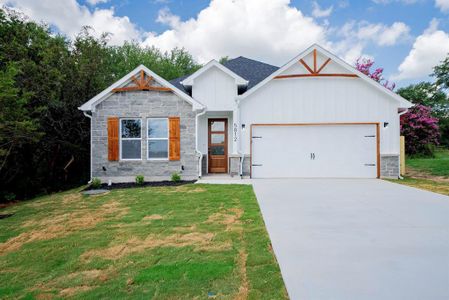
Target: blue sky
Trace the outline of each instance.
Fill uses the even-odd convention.
[[[377,65],[385,68],[385,76],[402,86],[424,80],[431,80],[428,76],[433,65],[444,59],[449,51],[449,0],[368,0],[364,1],[346,0],[335,1],[321,0],[314,1],[294,0],[180,0],[59,0],[55,2],[51,0],[0,0],[0,3],[23,11],[34,19],[46,22],[58,31],[73,37],[83,24],[92,26],[98,34],[102,31],[113,32],[112,44],[120,44],[127,39],[134,39],[144,46],[153,45],[166,51],[174,47],[184,47],[199,61],[203,63],[213,58],[242,55],[280,66],[315,41],[351,63],[359,56],[374,58]]]

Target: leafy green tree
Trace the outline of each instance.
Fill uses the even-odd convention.
[[[175,49],[164,53],[153,47],[142,48],[137,43],[126,43],[121,46],[108,46],[109,35],[104,34],[99,38],[95,38],[90,27],[85,27],[72,42],[63,36],[52,33],[48,26],[38,24],[15,12],[0,9],[0,178],[0,201],[11,199],[11,195],[16,195],[18,199],[28,198],[38,194],[64,189],[87,182],[89,177],[90,157],[90,131],[89,120],[77,109],[80,105],[94,96],[142,63],[168,80],[194,72],[200,67],[188,52],[182,49]]]
[[[199,69],[201,65],[197,64],[189,53],[183,49],[176,48],[168,52],[162,52],[158,49],[154,47],[142,47],[134,42],[126,42],[121,46],[109,47],[110,55],[110,63],[109,61],[110,70],[116,79],[119,79],[141,64],[144,65],[159,75],[168,80],[180,77],[186,74],[192,73]]]
[[[227,60],[228,62],[230,58],[228,57],[230,56],[224,56],[219,59],[219,63],[223,64],[227,62]]]
[[[440,117],[447,115],[449,108],[449,100],[447,96],[444,92],[439,89],[433,84],[429,82],[421,82],[421,83],[410,85],[406,87],[398,89],[397,93],[406,99],[415,104],[420,104],[426,106],[431,107],[433,115]]]
[[[36,120],[31,118],[30,114],[27,108],[29,98],[27,94],[21,93],[19,89],[15,87],[15,79],[18,73],[17,68],[12,64],[8,64],[5,70],[0,70],[0,107],[2,108],[0,111],[0,173],[3,184],[9,184],[14,178],[18,170],[13,167],[15,163],[13,159],[27,143],[36,143],[41,135],[38,129]],[[1,190],[1,197],[10,197],[15,194],[11,191]]]
[[[443,89],[449,89],[449,53],[448,56],[438,65],[434,67],[432,76],[436,77],[436,82],[435,82],[437,86]]]

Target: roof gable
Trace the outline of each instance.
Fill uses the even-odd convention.
[[[390,90],[384,87],[356,69],[338,57],[316,44],[314,44],[260,82],[253,88],[244,93],[237,98],[241,100],[244,99],[256,91],[269,82],[274,79],[308,77],[332,77],[336,76],[343,77],[358,77],[374,87],[400,103],[400,107],[407,108],[413,106],[413,104]]]
[[[124,91],[147,90],[172,92],[187,102],[191,104],[193,110],[204,108],[205,106],[188,95],[184,92],[143,65],[142,64],[120,79],[88,101],[79,107],[78,109],[84,111],[95,111],[95,106],[99,103],[107,98],[114,93]]]
[[[207,71],[212,68],[217,68],[228,75],[235,79],[236,84],[239,85],[247,85],[248,81],[230,70],[215,60],[212,60],[209,62],[204,66],[180,82],[182,85],[187,86],[192,86],[195,78],[199,77]]]

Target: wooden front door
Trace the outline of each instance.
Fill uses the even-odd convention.
[[[209,119],[208,122],[208,173],[227,173],[228,167],[228,158],[227,123],[227,119]]]

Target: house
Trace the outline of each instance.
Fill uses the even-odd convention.
[[[192,74],[169,82],[142,65],[78,108],[91,119],[91,176],[107,181],[133,181],[136,175],[141,174],[148,180],[168,180],[173,172],[180,173],[183,179],[195,179],[209,173],[225,173],[249,176],[253,178],[319,177],[375,178],[384,177],[399,178],[400,129],[399,118],[412,104],[361,73],[328,51],[317,45],[313,45],[280,68],[242,57],[230,60],[222,64],[213,60]]]

